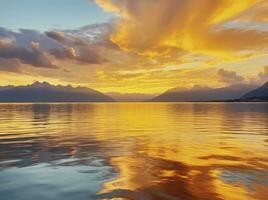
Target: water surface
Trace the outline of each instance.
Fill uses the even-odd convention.
[[[261,103],[99,103],[97,104],[0,104],[0,200],[7,200],[92,200],[96,199],[169,200],[202,200],[234,200],[239,199],[244,200],[267,199],[268,189],[268,104]]]

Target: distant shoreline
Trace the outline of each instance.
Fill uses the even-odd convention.
[[[55,103],[59,104],[70,103],[76,104],[74,103],[107,103],[111,104],[130,103],[222,103],[220,102],[225,103],[268,103],[268,100],[212,100],[210,101],[112,101],[114,102],[110,101],[0,101],[0,104],[6,104],[10,103],[11,104],[22,103],[29,104],[33,103],[40,104],[47,104],[51,103],[51,104]]]

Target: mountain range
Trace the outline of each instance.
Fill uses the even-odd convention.
[[[0,87],[0,102],[114,102],[115,100],[120,101],[143,101],[147,98],[149,102],[178,102],[211,101],[268,101],[268,82],[261,86],[242,84],[219,88],[214,88],[195,86],[191,89],[175,88],[169,90],[160,95],[156,96],[143,94],[126,94],[112,93],[104,94],[96,90],[84,87],[74,87],[70,85],[66,86],[58,85],[52,85],[46,82],[34,82],[33,84],[24,86],[4,86]]]
[[[250,91],[255,90],[258,86],[254,85],[240,84],[236,85],[232,85],[227,87],[217,88],[212,88],[196,86],[190,89],[175,88],[167,91],[164,93],[150,100],[150,101],[157,102],[178,102],[205,101],[219,101],[238,100],[242,100],[250,97],[251,95]],[[257,89],[259,95],[264,94],[265,94],[265,88],[260,90]],[[268,87],[266,87],[266,94],[268,90]]]
[[[114,99],[102,93],[92,89],[84,87],[78,87],[57,85],[57,86],[52,85],[46,82],[34,82],[33,84],[24,86],[8,86],[0,87],[0,102],[114,102]]]

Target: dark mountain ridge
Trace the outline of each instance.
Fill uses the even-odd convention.
[[[268,101],[268,83],[267,81],[264,85],[254,90],[247,93],[240,98],[243,100],[253,100]]]
[[[24,86],[8,86],[0,87],[0,102],[114,102],[114,99],[102,93],[92,89],[84,87],[74,87],[70,85],[66,86],[59,85],[55,86],[50,84],[46,82],[34,82],[33,84]]]
[[[186,89],[176,88],[169,90],[162,94],[150,100],[150,101],[157,102],[182,102],[203,101],[222,101],[233,100],[238,99],[245,94],[254,89],[258,87],[254,85],[241,84],[237,85],[232,85],[227,87],[219,88],[211,88],[205,87],[195,86],[191,89]]]

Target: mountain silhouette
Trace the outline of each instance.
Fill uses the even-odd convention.
[[[263,100],[267,101],[268,99],[268,83],[267,81],[264,85],[254,90],[247,93],[240,98],[243,100]]]
[[[46,82],[34,82],[33,84],[24,86],[8,86],[0,87],[0,102],[112,102],[115,100],[110,97],[95,90],[89,88],[83,87],[74,87],[70,85],[66,86],[59,85],[55,86],[50,84]]]
[[[169,90],[162,94],[150,100],[150,101],[159,102],[176,102],[207,101],[219,101],[232,100],[239,99],[241,96],[254,89],[258,87],[254,85],[241,84],[237,84],[239,85],[232,85],[227,87],[219,88],[211,88],[207,87],[195,86],[194,87],[190,89],[186,89],[176,88]]]

